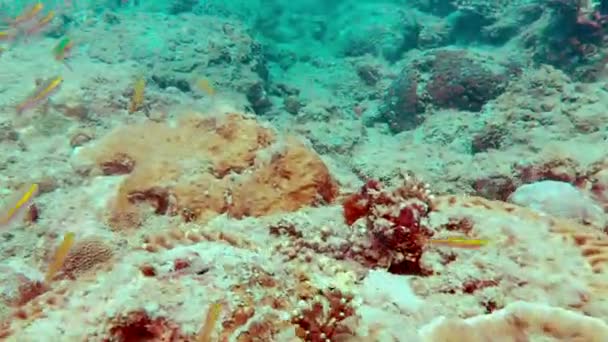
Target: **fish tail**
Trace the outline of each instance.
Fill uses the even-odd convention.
[[[0,219],[0,228],[5,228],[9,227],[18,222],[23,222],[29,211],[32,203],[29,203],[16,210],[14,213],[4,212],[1,214],[2,216]]]
[[[36,101],[30,100],[19,104],[16,107],[16,113],[20,115],[29,110],[37,106],[40,102],[41,101]]]

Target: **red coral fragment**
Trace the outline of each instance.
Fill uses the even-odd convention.
[[[142,265],[139,268],[143,276],[144,275],[146,277],[152,277],[156,276],[156,271],[154,267],[150,264],[147,263]]]
[[[174,260],[173,271],[177,271],[185,269],[189,267],[190,267],[190,261],[186,259],[181,258],[177,258],[179,259]]]
[[[113,175],[128,174],[132,172],[134,168],[136,163],[134,159],[128,155],[124,153],[116,153],[110,161],[105,162],[101,164],[101,169],[104,175]]]
[[[26,304],[35,298],[46,292],[48,288],[43,282],[39,281],[35,281],[31,280],[21,274],[17,276],[19,282],[18,289],[18,296],[13,300],[12,304],[16,306],[22,306]]]
[[[351,225],[359,219],[368,215],[371,205],[370,190],[378,190],[381,188],[381,184],[375,180],[368,180],[366,184],[361,188],[359,193],[356,193],[348,197],[343,203],[343,210],[345,221],[348,225]]]
[[[497,286],[498,282],[495,280],[482,280],[476,279],[478,280],[470,280],[464,283],[463,284],[463,292],[469,294],[471,294],[475,292],[484,288],[489,287]]]
[[[162,341],[171,342],[184,341],[186,337],[179,332],[179,327],[174,323],[162,317],[152,319],[145,311],[136,311],[130,313],[125,317],[118,318],[116,324],[110,328],[111,339],[106,339],[106,341],[134,342],[155,341]]]
[[[369,200],[360,194],[353,194],[346,199],[343,203],[343,211],[346,224],[351,225],[359,219],[367,215],[369,211]]]

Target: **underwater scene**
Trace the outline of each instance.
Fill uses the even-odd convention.
[[[0,342],[449,342],[608,342],[608,0],[0,0]]]

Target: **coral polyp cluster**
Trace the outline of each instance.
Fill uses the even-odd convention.
[[[429,185],[417,179],[411,175],[405,175],[400,185],[390,188],[374,180],[370,180],[356,193],[347,198],[343,204],[345,220],[348,224],[352,224],[360,218],[365,218],[366,226],[374,250],[388,258],[389,268],[392,272],[402,274],[424,274],[429,272],[420,267],[420,260],[426,241],[434,234],[424,223],[433,208],[433,196],[429,189]]]
[[[352,328],[344,321],[355,314],[355,310],[352,305],[352,296],[344,294],[339,291],[328,291],[322,295],[328,303],[325,303],[319,299],[315,301],[308,307],[302,309],[290,320],[296,327],[296,335],[307,342],[315,342],[338,341],[340,337],[344,338],[353,334]]]

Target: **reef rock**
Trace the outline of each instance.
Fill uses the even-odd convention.
[[[545,180],[529,184],[522,185],[510,196],[509,201],[539,211],[558,217],[567,218],[586,223],[590,223],[603,228],[606,224],[605,215],[603,209],[589,196],[569,183],[549,180]]]
[[[383,107],[381,111],[381,116],[390,126],[393,131],[397,132],[414,128],[423,121],[423,114],[429,107],[448,108],[476,112],[480,111],[487,102],[497,97],[503,92],[510,77],[516,69],[506,63],[502,63],[489,55],[462,50],[444,49],[432,51],[410,61],[403,69],[398,77],[389,87],[386,94]]]
[[[191,114],[181,118],[175,127],[164,123],[148,122],[121,127],[101,139],[79,151],[80,167],[89,167],[91,172],[99,172],[105,175],[127,175],[120,185],[114,201],[110,206],[109,225],[116,230],[140,225],[146,212],[162,215],[181,216],[186,221],[203,222],[225,212],[234,217],[259,216],[284,211],[294,211],[304,206],[333,201],[338,189],[325,165],[317,155],[293,137],[280,138],[269,128],[261,126],[255,119],[238,114],[229,114],[224,117],[207,117]]]
[[[399,6],[387,4],[380,6],[374,4],[356,3],[344,6],[338,11],[335,19],[328,24],[326,40],[328,44],[337,48],[339,54],[346,56],[362,56],[366,54],[381,56],[390,61],[400,60],[402,53],[417,47],[417,38],[420,28],[416,20],[417,13],[413,11],[406,12]]]

